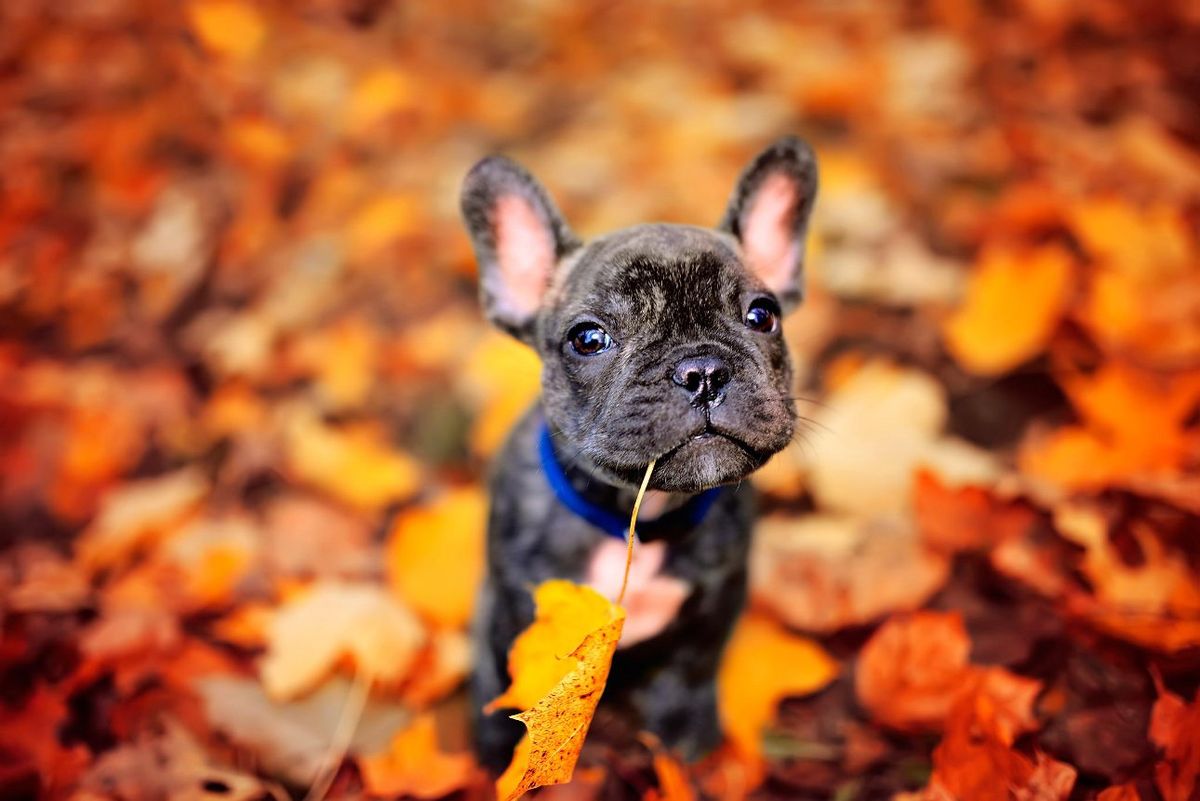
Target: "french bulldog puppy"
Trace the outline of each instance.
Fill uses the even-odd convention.
[[[484,715],[482,708],[508,686],[507,656],[514,639],[534,618],[531,588],[552,577],[588,582],[614,597],[624,562],[623,540],[637,489],[651,460],[657,460],[638,526],[638,550],[625,603],[629,615],[602,703],[691,760],[700,757],[721,742],[714,681],[723,646],[744,603],[753,500],[744,478],[792,441],[796,425],[791,370],[779,319],[801,300],[806,231],[818,188],[814,152],[801,139],[783,138],[758,155],[742,173],[723,217],[716,229],[674,224],[641,224],[584,242],[574,235],[544,189],[524,168],[502,157],[485,158],[465,178],[460,204],[478,262],[482,303],[490,321],[536,350],[542,360],[542,397],[514,429],[497,459],[491,479],[486,578],[474,617],[475,663],[471,683],[479,760],[493,771],[503,770],[524,730],[507,709]]]

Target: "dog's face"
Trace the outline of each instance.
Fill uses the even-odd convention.
[[[792,440],[795,422],[790,366],[781,334],[781,316],[800,300],[805,232],[817,187],[815,160],[806,144],[787,138],[760,154],[743,173],[721,224],[715,229],[653,223],[624,229],[583,244],[574,237],[543,190],[522,168],[502,158],[487,158],[471,171],[464,186],[463,209],[480,264],[482,300],[491,320],[537,349],[543,361],[543,409],[562,453],[582,462],[612,484],[637,487],[650,460],[657,460],[651,488],[690,493],[742,479]]]

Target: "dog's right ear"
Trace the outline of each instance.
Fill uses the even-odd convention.
[[[461,211],[470,235],[478,263],[481,300],[486,314],[494,324],[526,342],[532,342],[534,323],[555,267],[560,260],[580,245],[544,189],[523,167],[504,157],[492,156],[477,163],[465,177],[461,199]]]

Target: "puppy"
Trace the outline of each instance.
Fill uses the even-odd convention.
[[[475,666],[471,681],[479,760],[494,772],[504,769],[524,729],[505,709],[485,716],[481,708],[508,687],[507,655],[514,639],[533,619],[532,587],[552,577],[590,583],[614,597],[624,559],[624,537],[634,498],[649,462],[657,460],[638,530],[640,544],[626,601],[629,616],[602,703],[689,759],[700,757],[721,742],[714,683],[721,650],[744,602],[753,499],[743,479],[792,441],[795,424],[791,369],[781,332],[781,317],[801,300],[806,231],[817,190],[816,158],[806,142],[786,137],[759,154],[742,173],[723,217],[715,229],[673,224],[639,224],[584,243],[574,235],[541,185],[524,168],[500,156],[481,160],[466,176],[460,204],[478,262],[482,304],[490,321],[539,352],[543,367],[541,400],[521,419],[497,458],[491,479],[487,574],[474,617]]]

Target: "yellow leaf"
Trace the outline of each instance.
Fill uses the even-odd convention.
[[[397,69],[388,67],[374,70],[363,77],[354,87],[346,113],[346,124],[352,130],[361,130],[414,103],[418,96],[418,89],[413,79],[407,74]]]
[[[418,223],[418,206],[411,196],[404,195],[391,195],[378,198],[368,203],[350,220],[347,232],[349,246],[354,256],[363,258],[376,255],[378,251],[414,230]]]
[[[462,375],[467,393],[477,398],[481,409],[475,421],[471,434],[472,450],[482,456],[489,456],[493,454],[518,418],[534,401],[540,391],[540,362],[533,350],[505,335],[494,331],[482,340],[469,357]]]
[[[438,749],[435,720],[432,714],[423,714],[393,738],[386,753],[359,759],[365,789],[369,795],[390,797],[409,796],[426,799],[440,798],[468,784],[475,771],[474,762],[468,754],[447,754]]]
[[[419,469],[416,463],[407,455],[389,448],[380,442],[372,429],[359,427],[341,430],[325,425],[312,415],[301,413],[291,419],[287,434],[289,467],[299,479],[312,483],[339,499],[358,507],[376,508],[411,495],[418,486]]]
[[[486,501],[481,490],[475,486],[449,491],[435,502],[400,515],[388,539],[386,561],[389,582],[397,594],[427,620],[447,628],[464,628],[471,617],[476,592],[483,573]]]
[[[837,676],[838,665],[816,642],[790,633],[772,619],[759,614],[749,613],[739,622],[724,653],[719,675],[718,700],[722,723],[727,735],[739,752],[761,758],[761,737],[763,728],[774,719],[776,708],[783,698],[811,693],[823,688]]]
[[[509,673],[514,678],[509,688],[488,705],[488,711],[508,707],[528,709],[545,696],[574,668],[572,661],[565,657],[578,647],[589,633],[604,625],[611,619],[613,604],[593,589],[564,580],[550,580],[539,585],[534,593],[536,609],[535,620],[514,642],[509,655]]]
[[[313,689],[344,658],[351,658],[357,673],[372,684],[395,684],[406,677],[425,640],[425,632],[416,618],[383,588],[373,584],[355,584],[330,581],[319,585],[278,611],[267,632],[268,651],[261,668],[262,682],[268,694],[276,699],[289,699]]]
[[[521,637],[535,630],[535,636],[546,638],[539,648],[525,651],[533,661],[510,659],[510,670],[517,686],[526,670],[538,672],[539,684],[545,681],[548,644],[566,641],[582,634],[582,639],[564,660],[561,651],[553,655],[568,668],[549,691],[524,712],[513,717],[525,724],[527,731],[509,767],[496,783],[499,799],[511,801],[532,788],[569,781],[606,681],[625,618],[625,611],[592,590],[563,580],[550,580],[536,588],[537,620]]]
[[[238,59],[244,59],[254,54],[264,39],[266,28],[259,12],[251,4],[229,0],[200,0],[189,5],[188,14],[194,33],[203,45],[221,55]]]
[[[964,304],[945,324],[943,331],[947,347],[959,363],[970,372],[986,375],[1003,373],[1038,354],[1048,342],[1067,302],[1073,279],[1072,259],[1065,250],[1056,246],[1049,246],[1027,253],[1003,249],[993,249],[985,252],[969,283]]]

